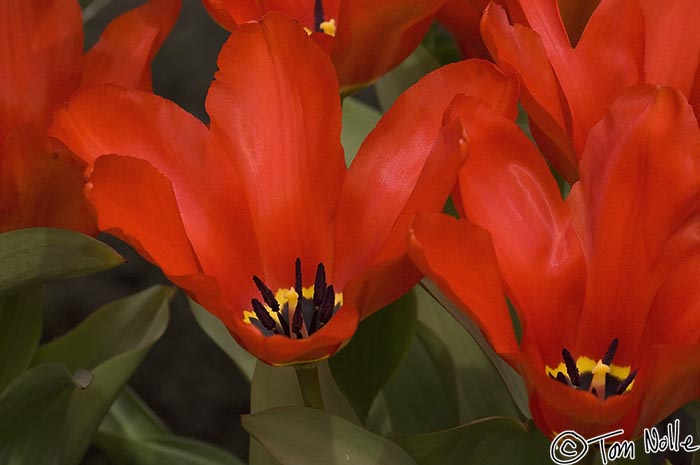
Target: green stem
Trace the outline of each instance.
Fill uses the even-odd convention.
[[[306,407],[315,408],[320,410],[324,410],[324,406],[318,373],[318,368],[317,364],[309,364],[307,365],[299,365],[295,366],[297,376],[304,404]]]

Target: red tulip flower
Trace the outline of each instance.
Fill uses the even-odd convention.
[[[698,112],[700,101],[700,78],[698,74],[698,58],[700,54],[700,1],[684,0],[669,3],[652,0],[603,0],[599,2],[581,1],[558,2],[554,0],[507,0],[508,16],[501,6],[492,3],[487,9],[482,22],[482,34],[490,53],[502,68],[514,71],[520,78],[523,90],[522,102],[528,114],[533,135],[551,165],[571,183],[579,178],[579,161],[583,154],[589,132],[605,115],[609,106],[629,87],[642,82],[676,87],[688,98]]]
[[[341,92],[346,93],[370,84],[403,61],[419,44],[429,29],[436,12],[447,0],[386,0],[379,2],[372,0],[271,0],[267,1],[251,0],[202,0],[214,19],[230,32],[238,25],[262,18],[267,12],[278,11],[298,20],[331,55],[340,83]]]
[[[421,81],[400,98],[365,141],[348,171],[340,142],[341,111],[337,80],[330,58],[298,24],[282,14],[268,14],[263,21],[245,24],[234,31],[220,53],[217,73],[205,103],[212,122],[209,128],[169,101],[147,93],[103,86],[82,89],[58,112],[51,133],[61,139],[92,168],[86,193],[97,213],[99,228],[126,240],[206,308],[219,317],[241,345],[264,362],[277,365],[318,360],[332,355],[352,337],[359,320],[402,295],[421,277],[406,255],[408,225],[415,211],[439,211],[454,184],[462,159],[462,129],[458,122],[443,114],[456,93],[477,96],[495,109],[511,108],[516,98],[516,83],[487,62],[475,61],[444,68]]]
[[[630,89],[615,101],[604,118],[592,128],[580,163],[580,180],[573,185],[570,195],[564,201],[545,161],[523,133],[512,122],[483,108],[460,114],[470,143],[468,158],[458,176],[464,217],[458,220],[441,214],[419,214],[413,224],[410,253],[416,264],[477,323],[495,350],[523,376],[528,387],[532,417],[544,433],[551,436],[570,429],[588,438],[623,428],[627,437],[634,437],[700,394],[700,295],[697,284],[700,262],[700,134],[694,113],[683,94],[674,89],[642,85]],[[505,296],[512,302],[522,329],[521,341],[517,341]],[[479,121],[481,132],[469,131],[474,121]]]
[[[79,3],[74,0],[0,0],[0,28],[3,32],[3,39],[0,43],[0,232],[35,226],[58,227],[96,234],[95,221],[85,202],[83,194],[83,178],[84,164],[75,158],[60,141],[45,135],[55,106],[66,101],[72,92],[82,85],[107,82],[147,90],[151,89],[150,63],[178,16],[181,0],[152,0],[114,20],[104,31],[100,39],[87,53],[83,54],[83,25]]]

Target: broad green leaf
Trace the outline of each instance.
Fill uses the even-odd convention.
[[[241,417],[245,429],[257,440],[283,465],[339,465],[343,464],[382,465],[416,465],[410,456],[396,444],[342,419],[316,409],[293,407],[283,407]]]
[[[0,398],[0,462],[4,465],[57,465],[61,444],[61,432],[73,393],[76,389],[70,373],[63,364],[50,363],[37,366],[23,373],[9,385]]]
[[[421,284],[452,316],[457,322],[466,329],[481,349],[487,356],[502,378],[515,404],[525,418],[530,418],[527,392],[522,377],[499,356],[493,350],[485,339],[477,325],[473,322],[451,302],[447,298],[437,287],[434,283],[427,279],[423,279]]]
[[[88,275],[114,267],[123,263],[124,259],[106,244],[85,235],[71,231],[48,228],[30,228],[0,234],[0,261],[3,265],[0,271],[0,296],[52,280]]]
[[[334,378],[362,421],[366,419],[372,402],[390,377],[398,368],[409,349],[415,328],[416,320],[416,294],[412,291],[400,299],[361,322],[355,335],[346,347],[330,359],[329,363]]]
[[[169,429],[162,421],[138,395],[128,386],[124,386],[111,406],[106,416],[101,423],[98,430],[103,433],[133,439],[163,435],[169,433]]]
[[[296,373],[294,367],[273,367],[258,361],[251,386],[251,414],[279,407],[292,406],[304,407],[304,405]],[[325,410],[359,426],[360,422],[352,408],[336,384],[326,361],[318,362],[319,379]],[[279,463],[251,436],[250,451],[250,465],[275,465]]]
[[[0,298],[0,395],[10,382],[27,369],[32,358],[41,336],[42,319],[41,288],[30,288],[19,293]]]
[[[418,318],[415,334],[408,353],[395,375],[390,378],[372,407],[365,426],[381,435],[391,431],[404,432],[427,432],[446,429],[481,418],[495,416],[518,417],[518,412],[500,376],[488,358],[466,330],[431,296],[423,288],[415,287],[418,305]]]
[[[420,45],[425,48],[442,65],[462,60],[462,54],[452,34],[436,23],[433,24]]]
[[[390,437],[404,448],[420,465],[504,464],[523,465],[541,465],[549,462],[549,440],[537,430],[512,419],[500,418],[489,418],[444,431],[426,434],[394,434]]]
[[[381,113],[377,110],[366,104],[352,97],[348,97],[343,100],[342,111],[342,121],[341,142],[344,149],[346,164],[349,166],[357,153],[362,143],[366,137],[376,125],[381,117]]]
[[[167,325],[169,316],[168,301],[173,292],[171,288],[156,286],[138,294],[109,304],[97,310],[73,330],[56,340],[39,347],[33,360],[34,364],[52,361],[58,361],[65,364],[71,372],[81,370],[89,375],[90,382],[86,389],[75,392],[72,397],[63,428],[64,443],[61,465],[73,465],[78,463],[86,450],[94,433],[119,392],[143,359],[152,345],[161,337]]]
[[[225,352],[238,368],[245,378],[251,383],[257,360],[257,359],[247,351],[240,346],[233,338],[226,327],[219,319],[193,300],[189,299],[190,308],[197,322],[207,335]]]
[[[436,367],[444,373],[451,367],[455,372],[446,382],[455,382],[456,402],[453,406],[458,406],[459,424],[463,424],[482,418],[496,416],[517,417],[519,412],[501,377],[491,361],[474,339],[425,289],[417,286],[416,291],[418,298],[418,320],[420,324],[417,336],[427,350],[432,360],[436,361]],[[437,363],[442,360],[442,366]]]
[[[165,434],[141,439],[137,439],[106,433],[98,432],[95,438],[95,445],[116,465],[245,465],[242,461],[221,448],[197,440]]]
[[[375,83],[376,92],[382,109],[386,111],[391,107],[396,99],[407,89],[416,83],[422,77],[434,70],[440,67],[440,62],[431,55],[423,46],[420,46],[397,67],[385,75]]]

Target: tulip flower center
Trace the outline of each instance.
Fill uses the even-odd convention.
[[[597,360],[582,356],[575,360],[569,351],[565,347],[562,351],[563,362],[554,369],[547,366],[546,371],[551,378],[578,390],[587,391],[602,400],[614,395],[619,395],[623,394],[631,389],[637,372],[632,372],[629,366],[619,366],[612,363],[618,344],[618,339],[614,339],[602,359]]]
[[[343,301],[342,293],[336,293],[332,285],[326,284],[326,275],[323,263],[318,263],[314,284],[309,287],[302,287],[301,260],[297,258],[295,264],[295,283],[293,287],[287,288],[279,288],[275,294],[258,276],[253,275],[253,280],[261,295],[262,301],[253,297],[251,301],[253,311],[248,310],[244,311],[244,322],[256,326],[266,337],[274,334],[283,335],[292,339],[302,339],[310,336],[327,324],[335,313],[342,307]]]
[[[335,36],[336,30],[336,22],[333,18],[326,20],[325,18],[322,0],[316,0],[314,10],[314,23],[315,31],[324,33],[331,36]],[[311,34],[312,30],[305,28],[308,34]]]

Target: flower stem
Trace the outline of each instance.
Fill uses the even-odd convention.
[[[318,368],[317,364],[309,364],[307,365],[299,365],[295,366],[297,376],[304,404],[306,407],[315,408],[320,410],[324,410],[324,406],[318,373]]]

